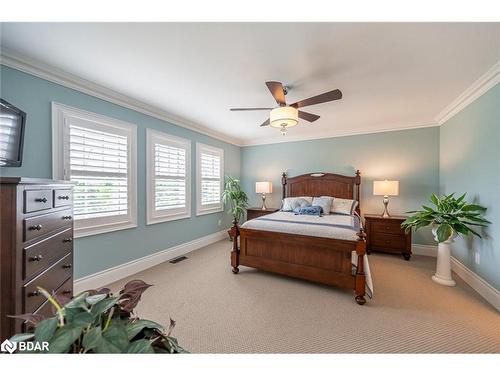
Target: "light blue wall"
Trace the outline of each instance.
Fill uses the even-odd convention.
[[[351,175],[358,169],[362,172],[362,192],[361,203],[362,213],[381,213],[383,207],[380,196],[373,196],[373,180],[389,178],[400,181],[400,196],[390,198],[389,208],[392,215],[419,208],[428,198],[430,194],[438,191],[439,127],[429,128],[305,141],[247,147],[242,147],[242,184],[250,199],[252,205],[260,206],[260,195],[255,193],[255,181],[272,181],[274,192],[268,199],[268,207],[279,207],[281,196],[281,175],[284,170],[291,176],[317,171]],[[413,242],[421,244],[433,244],[432,237],[427,229],[416,233]]]
[[[213,233],[230,225],[230,216],[221,213],[196,217],[194,203],[191,219],[146,226],[145,221],[145,141],[146,127],[220,147],[225,150],[225,173],[241,177],[243,186],[250,198],[251,205],[260,206],[260,196],[254,193],[255,181],[271,180],[275,191],[268,199],[268,206],[280,206],[280,175],[285,170],[291,176],[314,171],[323,171],[352,175],[356,169],[362,170],[362,212],[377,213],[382,210],[381,197],[372,196],[372,180],[385,178],[400,180],[400,196],[391,198],[389,209],[395,214],[418,208],[432,192],[469,192],[470,197],[488,207],[488,219],[495,223],[487,230],[487,238],[482,240],[458,240],[454,247],[454,256],[497,288],[500,288],[500,255],[498,251],[500,212],[497,190],[500,186],[500,104],[500,86],[491,90],[439,128],[420,129],[240,148],[44,80],[1,65],[0,70],[0,96],[28,112],[28,119],[23,168],[1,168],[0,173],[6,176],[52,177],[51,134],[51,102],[54,101],[137,124],[138,128],[138,228],[82,238],[75,241],[75,277],[80,277]],[[414,243],[434,244],[428,230],[415,234]],[[480,252],[480,265],[474,263],[471,247]],[[223,219],[223,225],[218,226],[218,219]],[[192,199],[195,203],[195,188]],[[193,165],[193,182],[195,170]]]
[[[150,128],[222,148],[225,152],[225,173],[240,176],[240,148],[209,137],[96,98],[1,65],[0,70],[0,96],[9,102],[27,112],[27,127],[22,168],[1,168],[0,173],[5,176],[52,178],[51,129],[51,102],[54,101],[107,116],[133,123],[138,125],[138,153],[137,157],[138,173],[138,228],[119,231],[77,239],[75,243],[75,277],[77,278],[151,254],[158,251],[219,231],[231,225],[229,216],[225,212],[195,217],[195,198],[196,190],[192,188],[192,218],[146,226],[146,128]],[[193,156],[192,181],[195,181],[196,161]],[[222,225],[218,226],[218,219],[223,219]],[[193,143],[192,147],[193,153],[195,148]]]
[[[500,290],[500,85],[497,85],[441,126],[440,139],[440,188],[442,193],[448,194],[454,192],[459,194],[467,191],[469,199],[487,207],[488,209],[486,218],[493,223],[486,231],[483,239],[472,238],[458,239],[453,245],[453,256],[496,288]],[[480,255],[480,263],[476,264],[474,260],[474,251],[478,251]]]

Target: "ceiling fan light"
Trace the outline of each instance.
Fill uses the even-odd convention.
[[[287,128],[292,127],[298,124],[298,111],[296,108],[288,106],[281,107],[275,108],[271,110],[270,117],[270,125],[273,127],[283,129],[283,127]]]

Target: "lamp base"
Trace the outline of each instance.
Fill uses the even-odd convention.
[[[390,216],[390,215],[388,211],[388,206],[389,200],[387,195],[385,196],[384,197],[383,202],[384,206],[384,210],[381,216],[383,217],[381,218],[389,218]]]
[[[264,193],[262,196],[262,205],[261,210],[265,211],[267,208],[265,204],[266,197]]]

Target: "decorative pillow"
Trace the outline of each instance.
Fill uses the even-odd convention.
[[[296,207],[309,206],[311,205],[312,201],[312,197],[291,197],[283,199],[283,202],[281,211],[289,212],[293,211]]]
[[[304,207],[297,207],[292,211],[297,215],[307,215],[318,216],[322,216],[322,212],[323,210],[321,206],[308,206]]]
[[[312,206],[320,206],[322,209],[323,214],[328,215],[330,214],[331,209],[333,200],[335,200],[331,197],[325,197],[314,197],[313,199]]]
[[[353,215],[358,204],[359,203],[355,200],[346,199],[338,198],[334,198],[331,211],[334,213],[342,214]]]

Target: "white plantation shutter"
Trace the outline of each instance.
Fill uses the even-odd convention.
[[[75,220],[118,215],[127,215],[128,211],[127,147],[127,137],[107,132],[90,129],[69,124],[70,135],[69,146],[69,162],[70,168],[69,179],[76,183],[74,190],[74,214]]]
[[[220,155],[215,155],[210,153],[206,153],[202,151],[200,156],[201,160],[201,205],[215,204],[219,203],[221,199],[220,183],[221,177],[221,159]]]
[[[223,150],[221,149],[205,145],[198,143],[197,145],[198,195],[198,203],[197,210],[198,214],[217,212],[222,210],[221,196],[222,192],[223,174]]]
[[[136,226],[136,129],[135,125],[53,103],[53,151],[54,177],[69,180],[75,183],[73,193],[75,228],[76,237],[128,228]]]
[[[148,224],[189,217],[190,213],[190,141],[163,133],[148,129],[147,134],[148,162]]]

